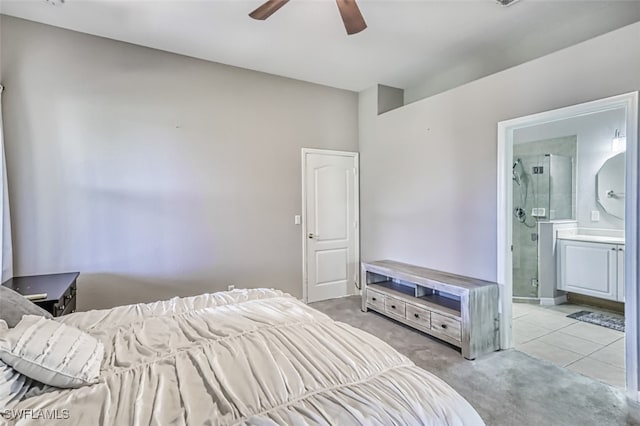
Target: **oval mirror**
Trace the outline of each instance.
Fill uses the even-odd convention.
[[[605,161],[605,162],[597,173],[596,178],[597,201],[607,213],[617,218],[624,219],[625,201],[625,152],[621,152]]]

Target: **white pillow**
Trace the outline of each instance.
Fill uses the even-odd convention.
[[[103,344],[93,337],[74,327],[38,316],[30,315],[25,315],[19,323],[13,328],[0,334],[0,360],[11,366],[17,371],[33,379],[46,384],[62,388],[75,388],[97,382],[104,353]]]

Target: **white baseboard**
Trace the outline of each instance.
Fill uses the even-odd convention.
[[[523,297],[514,296],[512,297],[512,301],[513,303],[534,304],[539,304],[539,299],[536,297]]]
[[[628,400],[633,402],[637,404],[640,402],[640,392],[628,389],[626,389],[626,396]]]
[[[540,305],[545,306],[550,306],[562,304],[567,302],[567,297],[566,295],[562,295],[554,298],[540,298]]]

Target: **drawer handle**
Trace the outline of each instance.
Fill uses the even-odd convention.
[[[391,305],[391,306],[392,309],[396,309],[396,306],[395,305]]]
[[[372,300],[374,301],[378,300],[374,297],[372,297]]]
[[[445,324],[441,324],[441,327],[444,329],[448,328],[447,327],[447,325]]]
[[[414,313],[414,317],[417,318],[419,318],[419,314],[418,313]]]

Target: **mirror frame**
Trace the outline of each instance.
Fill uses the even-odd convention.
[[[497,276],[500,293],[500,335],[501,349],[513,348],[512,331],[512,301],[513,293],[512,270],[513,262],[511,249],[512,245],[512,183],[511,174],[514,131],[519,128],[548,123],[563,119],[621,108],[625,108],[626,118],[626,136],[627,140],[625,184],[626,188],[625,207],[625,337],[626,388],[628,397],[635,401],[640,401],[639,352],[639,319],[640,293],[638,289],[638,279],[640,275],[639,260],[640,251],[638,246],[640,225],[638,188],[640,188],[639,175],[640,160],[638,154],[638,91],[615,96],[499,122],[497,128],[498,144],[497,197]]]
[[[622,175],[623,193],[615,193],[613,189],[606,193],[607,197],[606,199],[601,198],[601,189],[606,189],[601,187],[602,172],[610,171],[611,167],[611,162],[616,158],[622,155],[626,161],[626,151],[616,153],[616,154],[606,159],[605,161],[596,173],[596,201],[602,208],[604,212],[616,218],[623,220],[625,216],[624,211],[625,196],[624,189],[624,177],[626,172]],[[611,201],[623,201],[623,208],[621,213],[617,214],[611,210]]]

